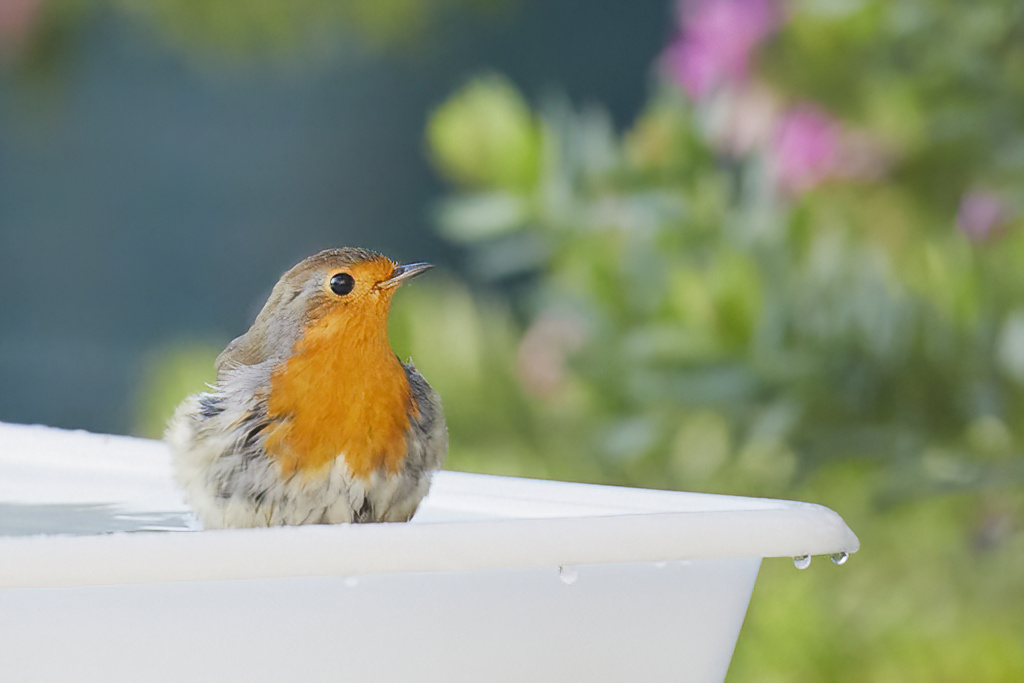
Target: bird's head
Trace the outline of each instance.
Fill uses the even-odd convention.
[[[232,343],[218,361],[218,368],[225,361],[247,364],[288,357],[297,342],[312,333],[319,337],[334,337],[337,342],[359,344],[382,339],[386,342],[387,319],[393,294],[400,285],[431,267],[427,262],[399,265],[376,251],[354,248],[324,250],[307,258],[286,272],[275,286],[268,300],[247,334]]]
[[[304,303],[306,323],[329,317],[352,321],[359,320],[367,325],[374,324],[385,327],[393,293],[403,283],[430,268],[430,264],[420,263],[401,265],[378,253],[361,249],[338,249],[321,252],[303,261],[285,275],[281,280],[298,292]]]

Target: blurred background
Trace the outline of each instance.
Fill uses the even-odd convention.
[[[504,474],[809,500],[835,508],[861,537],[863,549],[841,568],[817,561],[803,573],[784,561],[766,561],[730,672],[730,681],[1020,681],[1024,675],[1024,6],[1015,0],[970,3],[947,0],[647,0],[351,0],[345,3],[204,0],[0,0],[0,420],[157,437],[177,402],[213,378],[212,358],[249,324],[280,274],[306,255],[331,246],[359,245],[442,266],[395,297],[390,336],[443,395],[452,439],[449,468]]]

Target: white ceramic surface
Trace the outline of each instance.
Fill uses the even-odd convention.
[[[0,680],[195,681],[329,680],[334,681],[719,681],[724,678],[762,558],[856,552],[859,542],[839,516],[822,506],[783,501],[608,487],[442,472],[413,523],[195,532],[197,528],[172,481],[167,452],[160,442],[31,426],[0,425]]]

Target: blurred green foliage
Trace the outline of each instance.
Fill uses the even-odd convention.
[[[625,136],[618,136],[599,112],[578,113],[559,103],[543,111],[537,154],[543,161],[537,183],[518,191],[501,187],[484,154],[469,191],[446,200],[439,213],[444,233],[469,245],[479,273],[500,278],[524,273],[532,284],[520,302],[528,325],[518,372],[530,401],[567,410],[579,432],[575,448],[599,459],[603,479],[636,484],[777,493],[807,477],[814,469],[844,459],[866,460],[888,472],[876,493],[886,499],[953,488],[974,488],[1020,478],[1024,390],[1018,356],[1024,344],[1019,303],[1024,300],[1023,238],[1016,229],[988,244],[973,244],[955,228],[951,211],[938,230],[901,190],[886,181],[834,184],[792,201],[773,191],[763,158],[722,160],[706,143],[692,106],[676,93],[664,92]],[[432,124],[478,130],[479,99],[490,94],[499,102],[515,102],[488,77],[455,95]],[[451,148],[435,145],[442,171],[468,162],[443,158]],[[557,381],[540,379],[547,356],[555,357]],[[714,441],[706,463],[693,441]]]
[[[480,79],[472,90],[440,107],[429,121],[427,133],[428,142],[447,175],[469,186],[490,187],[513,191],[527,190],[536,183],[539,163],[539,128],[527,104],[515,88],[500,77]],[[472,224],[477,230],[482,229],[479,222],[473,220]]]
[[[768,562],[734,661],[731,680],[1019,680],[1024,674],[1024,456],[1024,234],[1020,219],[1024,139],[1018,124],[1024,96],[1019,44],[1024,14],[1014,2],[991,2],[984,9],[931,1],[830,3],[794,2],[779,33],[760,53],[756,77],[691,97],[666,78],[631,129],[619,134],[599,109],[578,110],[556,99],[525,115],[521,96],[494,74],[472,81],[440,108],[427,128],[436,164],[460,189],[437,210],[442,233],[467,247],[476,274],[499,285],[516,282],[508,316],[523,326],[517,349],[485,375],[515,373],[518,387],[504,379],[487,399],[491,418],[453,431],[453,463],[459,467],[635,485],[805,498],[836,507],[861,536],[865,548],[842,571],[828,567],[802,574],[780,563]],[[786,191],[780,138],[786,109],[810,101],[825,133],[805,145],[828,145],[829,172]],[[768,131],[751,137],[751,92],[767,101]],[[493,120],[516,121],[517,135],[487,140],[481,113]],[[970,207],[981,191],[994,205],[985,222],[972,222]],[[493,153],[505,145],[515,184],[504,180]],[[489,425],[517,415],[521,426],[488,435]],[[523,159],[539,159],[535,182],[524,184]],[[514,467],[488,456],[491,450],[517,453]],[[462,399],[454,386],[445,396],[452,408]],[[423,366],[430,378],[451,370]]]
[[[216,378],[214,363],[223,345],[193,341],[175,343],[151,352],[141,384],[142,388],[137,403],[135,430],[137,434],[153,438],[162,438],[168,420],[179,403],[188,395],[204,390],[205,386],[213,383]]]
[[[31,11],[31,40],[18,59],[35,77],[59,66],[61,53],[68,48],[69,38],[85,20],[97,13],[112,14],[145,27],[152,35],[181,50],[184,55],[197,60],[243,62],[265,58],[294,60],[315,59],[337,51],[340,36],[347,45],[374,52],[401,49],[420,42],[430,35],[429,29],[443,19],[446,12],[457,10],[485,13],[499,11],[507,5],[507,0],[348,0],[344,2],[249,0],[242,2],[230,0],[19,0],[39,7]]]
[[[378,47],[393,46],[421,35],[440,10],[456,4],[469,7],[486,5],[489,0],[435,0],[428,2],[413,0],[348,0],[344,2],[323,2],[319,0],[293,0],[287,3],[268,0],[248,0],[242,3],[230,0],[106,0],[115,8],[150,23],[174,42],[193,49],[214,50],[229,54],[247,55],[315,48],[331,37],[340,29],[368,45]]]

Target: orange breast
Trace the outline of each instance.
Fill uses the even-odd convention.
[[[296,345],[289,360],[272,374],[268,406],[268,416],[278,421],[264,443],[267,453],[278,461],[286,474],[299,471],[314,475],[341,454],[356,477],[366,478],[380,467],[391,473],[398,471],[406,453],[405,433],[408,428],[412,401],[406,373],[390,348],[386,332],[386,310],[382,321],[373,316],[350,317],[340,310],[331,313],[310,326]]]

